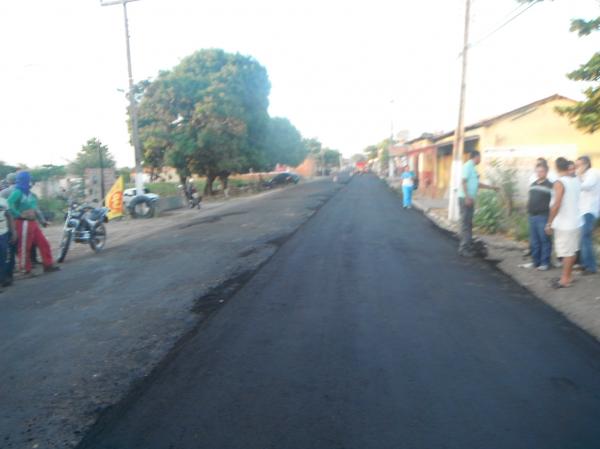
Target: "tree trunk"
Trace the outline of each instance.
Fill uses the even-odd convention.
[[[226,198],[230,197],[229,196],[228,187],[228,179],[229,173],[225,172],[224,172],[219,175],[219,179],[222,185],[223,193]]]
[[[208,174],[206,178],[206,182],[204,190],[204,195],[207,196],[212,196],[214,193],[213,188],[213,184],[216,178],[216,176],[212,174]]]

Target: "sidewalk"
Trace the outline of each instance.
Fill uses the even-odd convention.
[[[523,255],[524,250],[528,247],[527,243],[514,241],[500,235],[476,235],[488,244],[489,252],[488,259],[496,263],[498,268],[536,296],[564,315],[571,321],[600,340],[600,275],[586,277],[576,273],[573,286],[568,289],[556,290],[549,286],[552,279],[560,276],[560,269],[552,269],[546,272],[540,272],[533,269],[525,269],[518,266],[531,261],[529,257]],[[447,219],[447,208],[448,200],[417,197],[414,201],[414,206],[421,211],[438,227],[453,234],[457,234],[458,226]]]

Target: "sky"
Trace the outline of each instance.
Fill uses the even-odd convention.
[[[349,156],[390,135],[391,130],[406,130],[410,137],[454,128],[457,120],[465,0],[422,0],[418,1],[358,0],[142,0],[128,4],[135,80],[154,78],[160,70],[171,69],[184,57],[202,48],[219,48],[252,56],[267,68],[271,82],[270,115],[288,117],[305,137],[314,137]],[[22,163],[32,166],[67,163],[90,137],[97,137],[108,145],[120,166],[133,166],[133,152],[127,135],[125,90],[127,82],[122,6],[101,7],[99,0],[16,0],[0,2],[0,160],[11,164]],[[581,38],[568,30],[571,18],[593,18],[600,13],[600,0],[559,0],[539,3],[484,41],[478,42],[520,8],[515,0],[474,0],[469,58],[466,123],[492,116],[556,93],[580,99],[585,85],[568,80],[565,74],[587,61],[600,46],[600,35]]]

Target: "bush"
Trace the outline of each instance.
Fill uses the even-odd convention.
[[[503,222],[503,206],[498,196],[495,192],[486,190],[479,193],[478,198],[478,202],[473,221],[475,227],[489,233],[496,233],[501,229]]]
[[[529,218],[526,212],[518,212],[520,213],[515,213],[511,216],[510,223],[511,233],[517,241],[525,241],[529,239]]]
[[[67,201],[63,199],[59,198],[45,198],[38,200],[38,205],[39,209],[43,212],[47,220],[54,222],[60,222],[63,218],[64,213],[67,207]]]

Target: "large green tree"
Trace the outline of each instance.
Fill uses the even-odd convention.
[[[72,173],[83,177],[86,168],[111,168],[115,167],[115,161],[107,146],[103,144],[98,138],[91,138],[86,143],[77,154],[75,160],[70,163],[68,169]]]
[[[300,133],[292,124],[289,120],[285,118],[276,117],[270,119],[269,126],[264,155],[266,169],[271,169],[278,163],[294,166],[301,164],[309,153],[309,151]]]
[[[174,69],[160,73],[156,80],[144,86],[140,104],[140,133],[146,163],[155,166],[166,163],[175,167],[183,179],[193,173],[207,176],[205,194],[212,194],[213,181],[219,177],[226,188],[229,173],[242,171],[261,166],[264,162],[264,150],[268,133],[269,121],[267,110],[270,85],[265,68],[251,57],[227,53],[221,50],[201,50],[182,60]]]
[[[578,128],[590,133],[600,130],[600,52],[596,52],[589,61],[581,65],[578,69],[571,72],[566,76],[575,81],[583,81],[593,83],[584,92],[586,99],[572,106],[559,108],[559,112],[570,117]],[[571,23],[571,31],[578,33],[579,36],[587,36],[600,30],[600,16],[589,20],[581,19],[574,19]],[[517,0],[521,3],[532,3],[544,1],[545,0]]]

